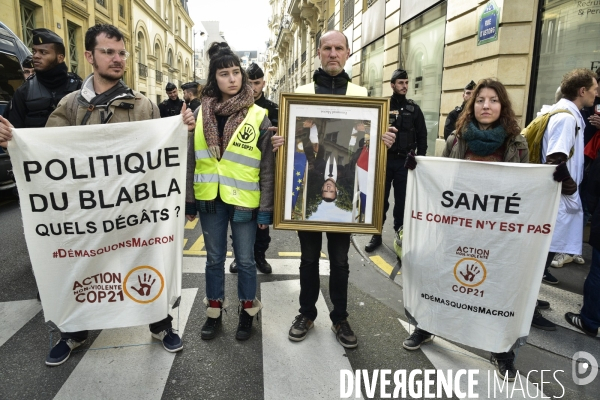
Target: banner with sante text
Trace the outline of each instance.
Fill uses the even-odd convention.
[[[157,322],[165,318],[172,307],[177,304],[181,293],[182,258],[187,146],[187,129],[180,115],[168,118],[117,124],[15,130],[8,147],[18,187],[25,236],[47,323],[65,332],[123,327]]]
[[[418,166],[408,174],[403,236],[403,277],[405,310],[408,317],[422,329],[444,338],[473,347],[494,352],[505,352],[514,347],[524,344],[528,335],[557,214],[560,197],[560,184],[553,180],[554,167],[546,165],[478,162],[429,157],[417,157]]]

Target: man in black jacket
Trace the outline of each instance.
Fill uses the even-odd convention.
[[[278,114],[279,110],[277,104],[267,99],[264,95],[263,90],[266,83],[264,79],[264,72],[256,63],[252,63],[247,69],[248,79],[249,84],[252,86],[255,104],[267,110],[267,114],[273,126],[278,127]]]
[[[44,127],[50,115],[63,97],[72,92],[81,88],[82,81],[78,76],[68,73],[68,68],[64,62],[65,54],[65,49],[63,41],[56,33],[44,28],[32,30],[33,37],[32,42],[32,59],[35,75],[16,90],[11,102],[7,118],[15,128],[31,128]]]
[[[198,98],[198,88],[199,84],[196,82],[189,82],[182,85],[181,88],[184,92],[184,99],[188,109],[189,109],[193,112],[201,105],[201,101]]]
[[[394,186],[394,207],[393,211],[394,223],[394,231],[398,230],[403,224],[407,177],[407,170],[404,166],[407,154],[412,150],[416,150],[417,155],[425,155],[427,150],[427,131],[424,116],[419,106],[413,100],[405,98],[408,88],[408,76],[406,71],[398,68],[392,75],[390,84],[394,93],[391,97],[390,108],[390,125],[397,129],[395,142],[388,150],[386,170],[386,180],[384,200],[384,210],[383,221],[385,222],[386,214],[389,207],[389,198],[392,182]],[[371,252],[381,245],[382,241],[381,235],[373,235],[370,242],[365,247],[365,251]]]
[[[295,93],[314,94],[326,94],[360,96],[368,96],[367,90],[350,82],[350,78],[343,69],[350,53],[348,40],[341,31],[328,31],[320,37],[318,51],[321,67],[313,74],[313,82],[297,88]],[[332,322],[332,328],[339,343],[346,348],[354,348],[358,346],[357,339],[347,320],[347,297],[349,270],[348,257],[350,233],[326,232],[328,252],[330,263],[329,292],[333,308],[329,315]],[[288,338],[292,341],[301,341],[305,339],[317,316],[316,304],[320,292],[319,261],[322,244],[322,232],[298,231],[301,249],[299,311],[288,333]],[[393,144],[394,134],[385,132],[382,139],[388,148]],[[272,140],[275,149],[283,144],[283,138],[275,135]]]
[[[584,332],[586,334],[593,337],[597,336],[600,325],[600,203],[600,155],[597,156],[590,168],[589,174],[590,180],[588,183],[588,211],[592,213],[589,239],[589,243],[592,247],[592,259],[589,272],[584,284],[583,293],[583,305],[579,314],[568,312],[564,315],[567,322]]]
[[[179,100],[177,86],[170,82],[168,82],[165,88],[168,98],[162,102],[158,105],[160,113],[161,118],[169,117],[180,114],[184,101],[180,99]]]
[[[462,95],[463,99],[463,103],[459,106],[458,106],[449,113],[446,120],[444,128],[444,140],[446,140],[455,129],[456,123],[458,118],[462,112],[464,108],[466,103],[471,97],[476,84],[472,79],[465,87]]]

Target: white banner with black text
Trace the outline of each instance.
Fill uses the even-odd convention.
[[[560,197],[560,184],[552,179],[554,166],[524,164],[478,162],[429,157],[417,157],[418,166],[408,173],[404,225],[402,265],[406,315],[422,329],[453,341],[492,352],[505,352],[524,343],[528,335],[557,214]]]
[[[64,332],[133,326],[157,322],[165,318],[181,294],[181,282],[187,146],[187,130],[180,116],[168,118],[117,124],[15,130],[9,149],[19,192],[26,241],[41,298],[46,322]]]

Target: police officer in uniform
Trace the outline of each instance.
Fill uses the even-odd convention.
[[[186,103],[188,109],[189,109],[193,112],[201,105],[201,101],[198,97],[198,87],[200,85],[196,82],[189,82],[182,85],[181,88],[184,92],[184,99]]]
[[[160,113],[161,118],[170,117],[170,116],[179,115],[183,106],[184,101],[178,98],[178,90],[176,86],[172,83],[168,82],[165,89],[168,97],[169,98],[165,100],[158,105]]]
[[[32,56],[28,56],[22,63],[22,65],[23,75],[25,80],[35,73],[34,69]]]
[[[76,75],[68,72],[68,68],[64,62],[65,54],[65,49],[63,41],[56,33],[44,28],[32,30],[33,38],[32,43],[32,61],[35,74],[16,90],[8,112],[8,119],[15,128],[27,128],[44,127],[50,115],[64,96],[81,88],[82,80]]]
[[[265,85],[264,74],[263,70],[255,63],[252,63],[246,70],[249,80],[247,81],[251,84],[253,91],[255,104],[267,110],[267,114],[273,126],[278,127],[278,114],[279,110],[277,104],[267,99],[264,95],[263,90]]]
[[[267,115],[273,126],[277,127],[278,123],[278,105],[275,103],[265,98],[263,91],[265,84],[263,71],[256,63],[252,63],[247,69],[248,81],[252,88],[254,97],[254,104],[255,104],[267,110]],[[271,240],[268,226],[266,229],[257,229],[254,247],[254,254],[256,266],[259,271],[265,274],[271,274],[272,268],[266,260],[265,255]],[[237,261],[234,259],[230,266],[230,272],[237,273]]]
[[[444,131],[444,140],[446,140],[455,129],[456,122],[458,118],[462,112],[467,101],[471,98],[473,90],[477,84],[472,80],[465,87],[463,93],[463,101],[462,105],[458,106],[448,114],[445,124]]]
[[[427,131],[424,116],[419,106],[413,100],[405,98],[408,88],[408,76],[406,71],[401,68],[393,72],[390,83],[393,93],[390,104],[390,124],[398,130],[394,143],[388,150],[386,170],[386,180],[384,202],[384,213],[383,217],[384,223],[389,205],[389,198],[392,182],[394,186],[394,207],[393,211],[394,223],[394,230],[397,231],[403,224],[407,177],[407,170],[404,166],[407,154],[412,150],[416,151],[417,155],[425,155],[427,150]],[[371,240],[365,247],[365,251],[371,252],[381,245],[382,241],[381,235],[374,235]]]

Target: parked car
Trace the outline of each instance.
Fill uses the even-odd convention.
[[[27,48],[19,38],[4,24],[0,20],[0,116],[4,114],[15,91],[24,81],[21,64],[24,59],[31,54]],[[13,175],[10,159],[7,153],[0,146],[0,191],[11,189],[16,187]]]

